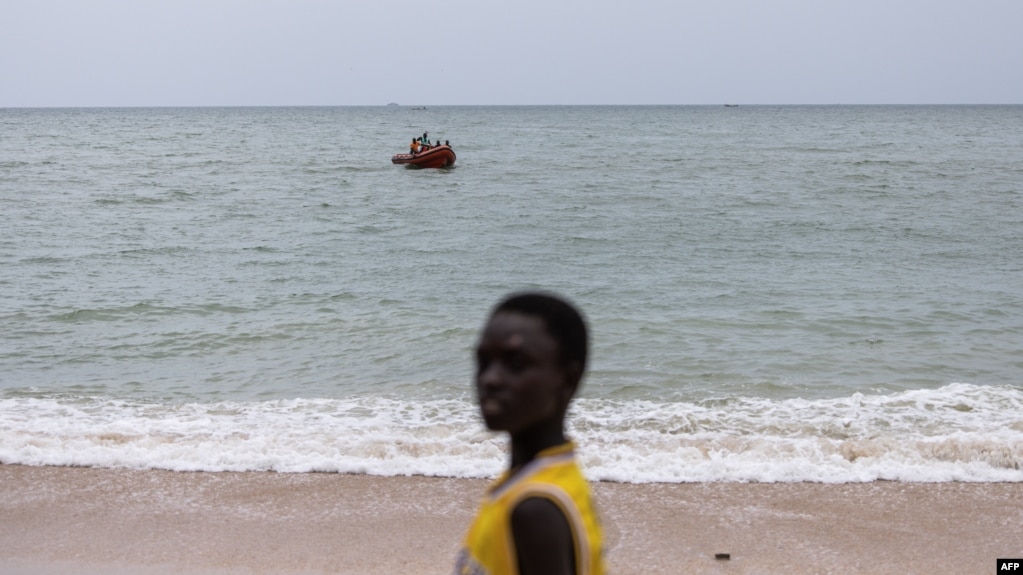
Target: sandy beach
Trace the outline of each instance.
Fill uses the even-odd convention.
[[[487,482],[483,480],[326,474],[198,473],[0,465],[0,572],[10,575],[47,575],[57,573],[155,574],[320,574],[449,573],[460,540]],[[915,483],[877,482],[862,484],[642,484],[596,483],[593,488],[605,522],[610,572],[618,574],[873,573],[994,573],[997,557],[1023,557],[1023,483]]]

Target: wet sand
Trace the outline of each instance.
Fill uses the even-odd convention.
[[[449,574],[458,545],[487,482],[482,480],[325,474],[197,473],[0,465],[0,573],[7,575],[50,575],[55,573],[168,575],[187,574]],[[863,484],[633,484],[599,483],[592,486],[605,523],[609,572],[620,575],[659,574],[994,573],[997,557],[1023,557],[1023,483],[919,483],[876,482]],[[730,559],[714,559],[718,553],[727,553]]]

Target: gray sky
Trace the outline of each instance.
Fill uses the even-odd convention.
[[[500,2],[481,0],[0,0],[0,107],[73,106],[314,105],[380,105],[395,101],[405,105],[601,104],[808,104],[1023,103],[1023,0],[520,0]]]

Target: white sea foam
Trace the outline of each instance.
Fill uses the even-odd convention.
[[[741,398],[698,404],[677,404],[592,402],[584,405],[575,422],[588,438],[588,450],[593,452],[586,465],[595,478],[625,481],[803,481],[844,482],[882,479],[916,481],[1023,481],[1023,393],[1014,388],[955,384],[932,390],[918,390],[892,395],[862,395],[830,400],[776,400]]]
[[[1023,481],[1023,389],[953,384],[938,389],[824,400],[732,398],[694,403],[596,399],[580,399],[572,410],[570,433],[579,444],[581,460],[592,479],[631,482],[750,481],[862,482],[881,479],[908,481]],[[282,472],[330,472],[467,477],[490,477],[500,471],[506,457],[503,438],[483,430],[473,405],[465,400],[410,401],[376,397],[344,399],[308,399],[168,405],[105,399],[11,398],[0,400],[0,462],[36,465],[65,465],[219,471],[272,470]]]

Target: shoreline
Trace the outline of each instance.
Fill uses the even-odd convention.
[[[0,465],[0,572],[13,575],[46,575],[71,572],[156,575],[195,574],[450,573],[459,544],[487,484],[488,480],[423,477],[388,477],[324,473],[204,472]],[[604,522],[609,572],[620,575],[694,573],[993,573],[996,558],[1023,557],[1023,483],[659,483],[637,484],[598,482],[591,485]],[[714,559],[717,553],[728,553],[730,560]]]

